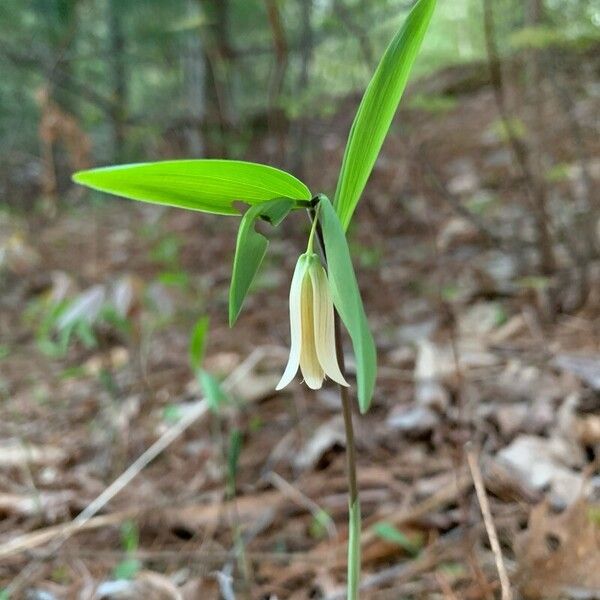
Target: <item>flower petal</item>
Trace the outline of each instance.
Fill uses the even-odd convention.
[[[279,390],[288,385],[297,373],[300,363],[302,337],[301,320],[301,294],[302,284],[308,263],[305,255],[301,255],[297,262],[290,287],[289,302],[291,341],[290,353],[288,362],[281,379],[275,389]]]
[[[324,373],[318,358],[315,345],[314,317],[313,292],[313,287],[311,278],[307,273],[303,276],[301,295],[301,318],[302,340],[300,358],[300,368],[305,382],[310,389],[321,389],[324,377]],[[310,264],[317,259],[316,255],[309,256],[308,269],[310,271]]]
[[[311,265],[309,271],[313,290],[314,322],[314,330],[316,345],[316,351],[319,362],[326,375],[340,385],[349,386],[340,370],[336,353],[333,304],[326,273],[320,261]]]

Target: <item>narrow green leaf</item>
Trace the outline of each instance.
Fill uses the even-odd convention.
[[[361,517],[360,504],[357,497],[349,507],[349,527],[348,550],[348,563],[347,600],[358,600],[359,596],[360,575],[361,565],[361,547],[360,543],[361,527]]]
[[[114,579],[121,580],[130,580],[134,579],[137,574],[141,569],[142,565],[140,561],[134,558],[126,558],[119,562],[116,566],[113,572]]]
[[[73,175],[73,181],[101,191],[140,201],[218,214],[239,214],[232,204],[235,200],[254,205],[276,198],[288,198],[294,200],[310,200],[312,194],[303,183],[287,172],[262,164],[239,161],[208,159],[181,160],[113,166],[78,172]]]
[[[344,229],[346,230],[372,170],[408,80],[411,69],[428,26],[437,0],[419,0],[409,14],[403,25],[386,50],[365,92],[351,128],[344,155],[336,191],[334,203]]]
[[[333,302],[351,338],[356,361],[358,402],[361,413],[365,413],[370,405],[374,389],[377,369],[375,344],[368,325],[351,259],[346,237],[339,219],[328,198],[320,194],[319,217],[322,226],[329,279]]]
[[[193,371],[198,370],[202,364],[205,352],[209,320],[207,316],[203,316],[197,321],[192,331],[189,348],[189,355],[190,365]]]
[[[238,232],[229,293],[229,325],[233,326],[239,315],[245,298],[263,260],[266,253],[269,242],[267,238],[255,230],[255,224],[258,217],[266,220],[274,226],[278,226],[294,206],[293,200],[285,199],[277,199],[250,208],[242,218]]]
[[[121,538],[123,550],[129,554],[136,552],[139,545],[139,531],[135,522],[131,520],[126,520],[121,527]]]

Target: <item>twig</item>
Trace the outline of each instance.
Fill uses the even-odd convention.
[[[50,527],[15,537],[8,542],[0,545],[0,559],[4,559],[10,556],[27,551],[28,551],[59,538],[59,543],[56,549],[70,537],[75,533],[81,531],[87,531],[108,526],[118,525],[124,521],[131,518],[137,514],[140,510],[137,509],[133,510],[121,511],[105,515],[98,516],[89,519],[84,523],[77,524],[73,521]]]
[[[478,462],[478,458],[475,452],[468,443],[465,449],[468,463],[482,514],[486,531],[488,536],[498,572],[501,589],[501,596],[502,600],[512,600],[512,593],[509,579],[502,554],[496,529],[493,520],[488,499],[486,493],[480,468]]]
[[[214,572],[213,574],[218,583],[221,594],[224,600],[235,600],[235,594],[233,588],[233,579],[232,574],[233,568],[230,562],[224,566],[223,570]]]

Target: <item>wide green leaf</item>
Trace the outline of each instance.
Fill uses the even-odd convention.
[[[428,26],[437,0],[419,0],[409,14],[403,25],[386,50],[365,92],[351,128],[344,155],[336,190],[334,204],[344,229],[347,229],[357,204],[373,168],[408,80],[411,69]]]
[[[287,199],[277,199],[250,208],[242,218],[238,232],[229,293],[229,323],[231,327],[238,317],[246,296],[266,253],[269,242],[267,238],[255,229],[256,220],[260,218],[277,227],[294,206],[294,201]]]
[[[294,200],[310,200],[311,194],[307,186],[287,172],[262,164],[239,161],[208,159],[196,159],[132,164],[101,168],[78,172],[72,176],[75,182],[105,192],[135,200],[219,214],[239,214],[233,205],[233,201],[242,201],[251,205],[259,204],[275,198],[288,198]]]
[[[351,338],[356,361],[358,402],[361,413],[365,413],[370,405],[374,389],[377,369],[375,344],[368,325],[351,259],[346,237],[340,221],[331,203],[327,197],[320,195],[319,210],[319,219],[322,227],[331,293],[334,304]]]

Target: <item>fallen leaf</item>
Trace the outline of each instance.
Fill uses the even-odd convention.
[[[591,505],[584,500],[580,500],[558,515],[552,513],[547,503],[538,504],[531,512],[527,530],[517,539],[516,548],[518,567],[517,581],[525,600],[540,600],[562,596],[581,598],[598,598],[600,593],[600,521],[595,517],[600,509],[599,505]]]
[[[37,446],[27,445],[17,442],[7,442],[0,445],[0,467],[9,467],[22,466],[26,464],[37,465],[52,465],[61,463],[65,461],[67,457],[65,451],[59,448],[50,446]]]
[[[583,490],[583,476],[571,468],[583,464],[583,457],[580,451],[567,441],[557,436],[549,439],[530,435],[520,435],[508,446],[499,451],[497,455],[498,461],[508,467],[514,469],[518,477],[522,478],[524,484],[535,490],[549,489],[551,501],[559,505],[567,505],[577,500]]]

